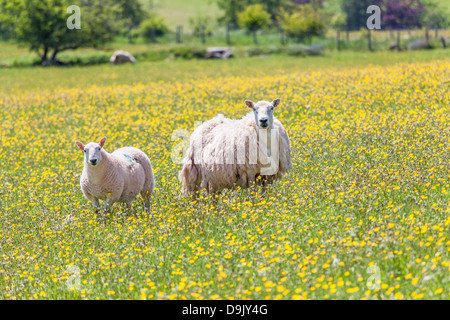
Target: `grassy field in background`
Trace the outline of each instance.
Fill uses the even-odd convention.
[[[275,55],[266,57],[250,57],[225,60],[179,60],[148,62],[139,62],[135,65],[126,65],[114,66],[106,64],[84,67],[52,67],[48,68],[38,67],[0,69],[0,93],[20,93],[24,91],[30,91],[51,92],[65,89],[76,88],[86,89],[95,85],[99,87],[124,84],[129,85],[151,81],[168,81],[185,82],[191,79],[193,75],[200,75],[207,78],[239,76],[256,77],[279,76],[295,72],[322,70],[322,72],[330,69],[335,71],[344,70],[350,67],[360,67],[370,65],[376,65],[385,66],[393,63],[406,62],[419,62],[433,60],[448,60],[448,50],[437,49],[429,51],[399,52],[376,52],[372,53],[354,52],[329,53],[319,57],[296,57]],[[36,81],[44,76],[45,81]]]
[[[219,61],[166,61],[114,67],[109,65],[62,68],[13,68],[0,70],[0,159],[3,168],[0,174],[0,299],[337,299],[449,299],[450,263],[450,183],[450,120],[449,59],[446,50],[420,52],[382,53],[342,53],[330,56],[303,58],[272,56]],[[205,121],[220,112],[229,117],[241,117],[248,112],[244,99],[268,100],[280,96],[282,103],[274,112],[289,132],[294,169],[263,197],[247,190],[225,191],[214,201],[205,197],[196,202],[181,197],[177,175],[181,166],[173,161],[174,149],[182,140],[171,138],[174,131],[181,129],[192,133],[194,121]],[[107,137],[105,149],[110,152],[121,146],[132,145],[146,151],[152,163],[156,180],[152,214],[143,213],[141,200],[136,201],[131,216],[118,204],[107,217],[96,216],[78,186],[84,158],[73,142],[97,140],[103,136]]]
[[[189,21],[189,17],[195,17],[200,14],[211,18],[211,22],[214,26],[217,22],[217,18],[222,14],[215,0],[192,0],[188,1],[178,0],[172,0],[168,1],[164,0],[140,0],[146,10],[150,12],[154,12],[158,15],[164,17],[167,24],[172,28],[174,28],[178,25],[183,25],[186,30],[190,30]]]

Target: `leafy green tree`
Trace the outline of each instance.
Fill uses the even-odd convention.
[[[368,16],[366,11],[369,6],[373,4],[378,4],[378,2],[371,0],[342,0],[342,9],[346,16],[346,25],[348,30],[359,30],[363,27],[366,27],[366,24]]]
[[[189,19],[189,23],[192,30],[194,36],[198,36],[197,37],[202,35],[202,31],[206,35],[210,35],[212,34],[211,21],[210,17],[209,17],[205,15],[198,15],[195,17],[190,17]]]
[[[75,49],[82,47],[97,47],[112,39],[117,28],[116,21],[120,9],[115,1],[109,0],[97,1],[91,0],[0,0],[0,5],[3,9],[0,15],[0,23],[11,26],[18,41],[28,45],[30,50],[36,52],[40,57],[42,62],[46,61],[51,53],[51,60],[55,61],[57,54],[64,50]],[[67,29],[67,20],[70,15],[66,9],[71,5],[78,5],[81,9],[81,29]]]
[[[264,8],[261,4],[251,5],[246,7],[244,11],[238,14],[238,22],[241,27],[245,28],[249,31],[253,33],[254,44],[257,44],[257,31],[270,25],[271,21],[270,15]]]
[[[293,6],[295,4],[290,0],[225,0],[217,0],[218,6],[222,9],[224,14],[219,18],[219,22],[224,23],[229,23],[235,27],[239,25],[238,17],[239,13],[243,11],[246,7],[254,4],[258,4],[262,5],[265,10],[270,14],[271,22],[276,23],[277,18],[281,9],[287,9]]]
[[[421,24],[430,28],[435,28],[436,30],[440,28],[445,28],[449,26],[449,12],[444,9],[440,4],[435,1],[431,0],[421,0],[424,5],[424,9],[420,17]]]
[[[158,17],[154,15],[151,15],[150,17],[142,22],[140,26],[141,35],[145,38],[149,40],[153,38],[153,32],[155,37],[159,37],[164,35],[169,30],[165,22],[163,17]]]
[[[322,16],[321,10],[317,8],[314,8],[312,4],[305,4],[298,6],[298,9],[291,13],[286,11],[281,11],[280,17],[281,25],[283,29],[287,36],[293,37],[298,39],[305,38],[308,34],[311,36],[315,35],[318,36],[324,34],[325,27]]]
[[[148,16],[147,12],[143,10],[140,0],[118,0],[118,4],[121,9],[120,15],[121,23],[125,26],[127,30],[127,34],[128,42],[131,43],[132,39],[131,35],[132,29],[137,28],[144,19]]]

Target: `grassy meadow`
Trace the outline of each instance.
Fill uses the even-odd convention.
[[[449,299],[450,263],[450,166],[450,73],[450,60],[445,50],[405,53],[337,53],[332,56],[301,58],[279,56],[246,58],[223,61],[159,61],[120,66],[103,65],[87,67],[0,69],[0,162],[0,299],[408,299]],[[175,131],[191,133],[196,121],[206,121],[220,112],[229,117],[241,117],[249,111],[243,100],[270,100],[278,97],[282,100],[275,114],[287,129],[291,142],[293,169],[264,196],[248,190],[227,190],[216,199],[204,198],[195,201],[181,197],[178,175],[181,165],[172,159],[181,156],[182,139],[172,135]],[[119,147],[132,145],[145,151],[152,162],[156,180],[152,214],[144,214],[142,200],[135,201],[131,215],[118,203],[108,216],[96,215],[80,190],[79,179],[83,166],[83,155],[73,141],[97,141],[104,136],[108,137],[104,148],[110,152]]]

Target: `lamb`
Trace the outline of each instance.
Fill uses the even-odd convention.
[[[187,195],[196,195],[202,188],[211,194],[213,194],[224,189],[229,189],[239,186],[243,189],[253,187],[257,184],[261,184],[265,187],[282,178],[292,167],[288,134],[280,121],[273,116],[273,109],[280,104],[280,99],[276,99],[271,102],[263,101],[256,103],[246,99],[245,104],[254,111],[239,119],[229,119],[220,114],[196,128],[190,137],[190,145],[182,162],[182,168],[178,175],[182,183],[182,194]]]
[[[153,172],[150,160],[144,152],[137,148],[131,147],[126,147],[120,148],[111,153],[109,153],[103,149],[107,137],[103,137],[99,143],[91,142],[85,145],[79,141],[75,142],[80,149],[84,151],[84,167],[80,179],[80,185],[85,198],[92,202],[96,213],[100,208],[99,200],[105,200],[103,213],[109,212],[111,206],[116,202],[126,203],[129,210],[131,210],[132,203],[139,193],[140,193],[144,201],[145,212],[151,212],[151,197],[155,183]]]

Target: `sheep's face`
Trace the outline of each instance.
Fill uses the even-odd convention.
[[[106,138],[103,138],[100,142],[100,143],[91,142],[85,145],[78,141],[76,141],[76,143],[80,149],[84,151],[84,158],[85,164],[86,164],[93,167],[97,166],[102,160],[102,149]]]
[[[255,123],[259,128],[264,129],[271,128],[273,123],[273,112],[274,108],[280,104],[280,99],[278,98],[271,101],[273,102],[261,101],[257,102],[256,104],[250,100],[246,100],[245,102],[248,107],[253,109],[254,114],[255,118]]]

